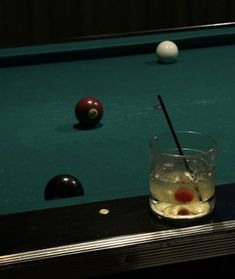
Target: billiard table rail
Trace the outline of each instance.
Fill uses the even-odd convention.
[[[22,46],[0,49],[0,67],[9,67],[16,66],[40,64],[89,59],[94,59],[108,57],[131,55],[150,53],[155,53],[156,47],[161,41],[170,39],[175,42],[180,50],[192,48],[197,48],[224,45],[235,44],[235,23],[231,22],[230,23],[218,24],[180,28],[165,30],[157,30],[149,32],[137,33],[130,34],[126,37],[124,34],[112,36],[113,35],[89,38],[54,44],[53,43],[47,44],[26,46]]]
[[[216,208],[213,214],[200,222],[193,224],[171,224],[158,219],[149,209],[147,196],[135,197],[89,204],[47,209],[33,212],[27,212],[0,216],[0,227],[2,235],[2,242],[0,250],[0,274],[10,274],[20,272],[30,272],[31,275],[42,270],[50,272],[56,268],[59,274],[69,267],[74,273],[78,272],[81,277],[95,276],[123,272],[152,267],[171,266],[169,265],[185,262],[192,262],[200,260],[224,256],[234,257],[235,253],[235,218],[234,184],[217,185],[217,197]],[[108,208],[110,213],[104,216],[99,214],[100,208]]]
[[[1,267],[26,263],[63,257],[84,255],[85,252],[89,257],[90,262],[83,262],[91,267],[93,265],[92,262],[97,260],[97,255],[106,249],[107,253],[107,260],[104,265],[110,266],[108,258],[110,256],[119,255],[118,263],[131,262],[135,262],[136,267],[144,267],[154,265],[170,264],[185,261],[194,260],[231,254],[235,254],[235,220],[232,220],[224,222],[179,228],[147,233],[128,235],[117,236],[104,239],[55,247],[0,256],[0,265]],[[120,266],[117,270],[120,271]]]

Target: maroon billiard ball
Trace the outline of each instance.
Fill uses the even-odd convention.
[[[94,97],[84,97],[78,101],[75,107],[75,114],[77,119],[82,126],[87,127],[93,127],[99,123],[103,116],[103,106],[101,102],[101,101]]]

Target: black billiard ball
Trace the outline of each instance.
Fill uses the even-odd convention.
[[[84,97],[77,102],[75,108],[75,113],[76,117],[80,124],[84,127],[93,127],[97,125],[99,123],[103,116],[103,106],[101,102],[101,101],[94,97]]]
[[[45,200],[57,199],[71,197],[80,196],[84,194],[84,191],[82,186],[79,180],[75,177],[71,175],[66,174],[62,174],[54,177],[48,182],[45,188],[44,195]]]

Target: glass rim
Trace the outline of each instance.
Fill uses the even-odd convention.
[[[194,135],[206,138],[210,143],[210,148],[203,150],[192,149],[192,150],[199,151],[201,155],[206,155],[213,152],[215,149],[216,151],[217,144],[215,139],[211,136],[207,134],[195,131],[189,130],[176,130],[175,133],[178,134],[183,134]],[[198,154],[175,154],[168,152],[164,151],[164,149],[159,148],[159,152],[160,151],[162,155],[164,155],[175,158],[192,158],[197,157],[200,155]],[[167,131],[169,132],[160,133],[159,135],[153,137],[150,141],[150,145],[156,143],[159,138],[164,136],[168,136],[168,135],[172,137],[173,141],[175,141],[173,136],[171,132]],[[175,144],[176,150],[178,150],[176,143]]]

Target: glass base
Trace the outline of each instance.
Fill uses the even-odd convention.
[[[161,217],[169,219],[178,220],[191,220],[203,217],[208,215],[213,211],[214,207],[214,199],[209,201],[203,201],[194,203],[186,204],[174,204],[166,202],[157,201],[151,198],[150,199],[150,206],[153,212]]]

